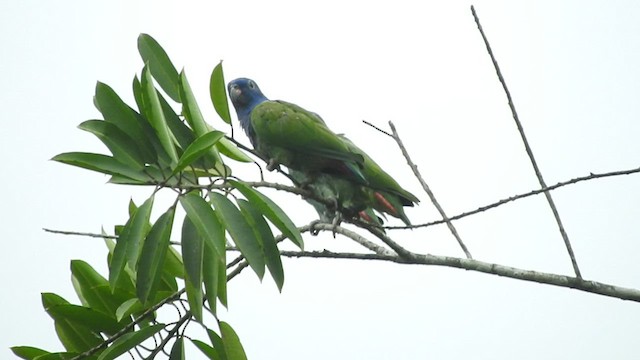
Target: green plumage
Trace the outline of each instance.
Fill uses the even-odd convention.
[[[291,169],[302,171],[309,174],[316,173],[332,173],[362,184],[367,184],[366,178],[361,171],[364,161],[363,156],[355,153],[334,133],[327,127],[318,115],[305,110],[296,105],[282,101],[265,101],[256,106],[251,113],[250,119],[256,140],[256,150],[277,164],[282,164]]]

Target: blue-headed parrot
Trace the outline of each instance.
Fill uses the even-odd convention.
[[[267,158],[271,169],[280,164],[287,166],[290,173],[302,187],[307,187],[318,196],[334,202],[338,210],[348,217],[357,217],[379,225],[380,221],[373,213],[372,208],[379,212],[399,218],[407,225],[411,224],[403,210],[403,206],[412,206],[420,201],[414,195],[404,189],[363,151],[345,137],[332,132],[320,116],[288,102],[269,100],[260,90],[255,81],[245,78],[232,80],[228,85],[228,91],[242,127],[257,152]],[[322,204],[312,203],[322,218],[334,212],[330,209],[322,209]]]

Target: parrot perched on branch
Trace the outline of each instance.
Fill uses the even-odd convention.
[[[316,202],[312,203],[322,218],[329,217],[332,212],[338,211],[351,218],[360,218],[373,223],[381,222],[370,209],[399,218],[407,225],[411,224],[402,207],[415,205],[420,201],[412,194],[404,189],[387,173],[364,152],[348,139],[331,131],[320,116],[288,102],[270,100],[264,96],[255,82],[244,77],[231,81],[228,85],[228,91],[242,127],[257,152],[268,159],[268,169],[272,170],[280,164],[288,167],[290,173],[299,186],[309,189],[317,196],[334,202],[336,209],[322,209],[323,204]]]

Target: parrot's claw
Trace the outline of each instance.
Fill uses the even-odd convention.
[[[321,229],[316,228],[316,225],[322,223],[322,220],[318,219],[319,220],[315,220],[310,223],[310,233],[312,236],[316,236],[319,234],[320,230]]]
[[[336,211],[335,214],[334,218],[332,222],[332,231],[333,237],[335,240],[336,236],[336,231],[337,227],[341,224],[342,220],[342,214],[338,211]]]
[[[276,159],[269,159],[269,161],[266,168],[267,168],[268,171],[272,171],[277,169],[279,168],[279,164],[274,160]]]

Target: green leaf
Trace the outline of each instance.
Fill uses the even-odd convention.
[[[204,354],[209,358],[207,359],[218,360],[222,360],[222,359],[218,353],[214,348],[207,344],[199,340],[195,339],[191,339],[192,343]]]
[[[111,175],[118,175],[138,181],[150,181],[149,177],[137,169],[133,168],[118,161],[114,158],[106,155],[90,153],[77,152],[61,153],[52,158],[52,160],[79,167]]]
[[[262,247],[246,219],[234,204],[222,194],[210,191],[209,196],[210,200],[213,205],[220,220],[225,226],[238,248],[245,257],[256,274],[262,280],[265,270],[265,262]]]
[[[167,122],[168,127],[171,132],[175,137],[180,148],[184,150],[196,137],[192,129],[187,126],[183,120],[181,120],[174,110],[165,99],[159,92],[157,92],[164,115]]]
[[[65,320],[85,327],[96,333],[104,332],[112,335],[122,328],[122,325],[118,323],[115,319],[91,308],[70,304],[64,304],[48,307],[47,312],[56,320]]]
[[[224,344],[225,351],[227,355],[227,360],[247,360],[246,354],[235,331],[233,329],[228,323],[221,321],[219,324],[222,336],[222,340]]]
[[[149,70],[146,66],[143,69],[141,79],[142,98],[144,106],[144,112],[145,116],[149,121],[155,131],[162,146],[162,147],[170,157],[172,164],[177,163],[178,157],[174,142],[173,136],[169,129],[155,88],[153,85],[153,80]]]
[[[157,156],[156,155],[150,139],[144,136],[143,124],[140,120],[139,115],[118,96],[112,88],[105,84],[98,82],[96,86],[95,94],[94,98],[98,105],[98,107],[104,118],[108,122],[115,125],[137,143],[138,147],[142,153],[145,161],[149,163],[154,162]]]
[[[142,329],[136,332],[126,334],[114,341],[112,345],[105,349],[98,358],[98,360],[112,360],[123,354],[138,345],[164,328],[165,324],[157,324]]]
[[[184,346],[183,337],[182,336],[178,337],[177,337],[173,345],[169,356],[169,360],[183,360],[185,359]]]
[[[117,308],[116,313],[116,321],[120,321],[124,318],[129,316],[135,312],[143,311],[143,307],[137,298],[133,298],[124,302]]]
[[[169,247],[166,260],[164,267],[164,271],[169,275],[175,278],[179,278],[183,279],[185,278],[184,267],[183,261],[181,256],[173,247]]]
[[[215,314],[217,305],[216,298],[220,299],[221,303],[226,306],[226,259],[224,258],[220,259],[212,245],[211,242],[205,242],[203,265],[203,280],[205,287],[207,300],[212,313]]]
[[[79,353],[75,352],[57,352],[55,353],[51,353],[37,357],[33,360],[69,360],[73,359],[79,355]],[[81,358],[84,360],[94,360],[98,358],[94,355],[92,356]]]
[[[203,296],[202,292],[203,270],[204,248],[204,243],[203,239],[198,232],[195,226],[189,217],[185,217],[183,224],[181,241],[182,253],[186,275],[186,287],[188,300],[193,314],[197,321],[202,322],[202,316]]]
[[[154,199],[153,195],[142,204],[139,208],[135,210],[133,214],[127,222],[117,242],[114,250],[114,254],[110,263],[109,282],[113,291],[115,291],[115,286],[127,262],[128,262],[131,269],[135,269],[144,239],[150,228],[149,221]]]
[[[211,75],[210,82],[210,94],[212,102],[216,111],[223,121],[230,125],[231,122],[231,118],[229,110],[226,92],[226,87],[224,78],[222,64],[222,60],[214,69]]]
[[[77,281],[79,288],[75,289],[80,291],[79,297],[83,298],[87,301],[84,305],[107,314],[115,316],[115,311],[124,299],[120,300],[124,295],[120,293],[112,294],[107,280],[98,273],[87,263],[81,260],[71,260],[71,270],[73,278]]]
[[[151,143],[151,149],[154,156],[152,161],[148,161],[148,163],[153,163],[157,164],[162,168],[169,168],[171,164],[171,160],[168,153],[166,152],[149,120],[148,120],[141,114],[145,114],[147,106],[145,105],[144,98],[144,91],[140,82],[136,76],[134,76],[133,85],[133,92],[136,103],[140,112],[140,114],[134,111],[134,114],[138,121],[142,129],[143,133],[142,135]]]
[[[149,299],[152,298],[162,276],[163,265],[165,261],[167,251],[169,244],[175,208],[171,207],[160,217],[152,227],[144,242],[140,258],[138,263],[136,288],[138,297],[143,304],[146,304]]]
[[[219,151],[221,153],[227,157],[234,160],[242,162],[254,162],[244,151],[240,149],[234,144],[226,138],[222,138],[216,145],[216,147]]]
[[[295,225],[281,208],[270,199],[261,193],[242,182],[230,180],[230,183],[237,189],[268,219],[286,236],[301,249],[303,249],[304,245],[302,237],[299,231]]]
[[[134,169],[142,169],[144,166],[144,161],[142,153],[132,138],[121,130],[115,125],[106,121],[98,120],[89,120],[82,123],[78,126],[81,129],[92,133],[98,137],[109,149],[116,160]]]
[[[36,357],[44,355],[49,354],[49,352],[38,348],[27,346],[15,346],[10,348],[14,354],[22,359],[28,360],[32,360]]]
[[[269,226],[259,211],[254,207],[252,203],[242,199],[238,199],[237,202],[241,211],[244,215],[249,223],[255,234],[261,241],[267,266],[280,291],[282,290],[284,279],[284,272],[280,254],[276,242]]]
[[[225,259],[226,247],[224,233],[224,228],[218,219],[214,211],[207,202],[195,193],[190,193],[180,198],[180,203],[185,210],[188,217],[196,228],[205,242],[210,241],[218,259]]]
[[[187,121],[197,137],[201,136],[210,131],[210,127],[205,122],[188,81],[184,71],[182,71],[179,76],[180,80],[180,94],[182,101],[183,109],[183,113]]]
[[[173,171],[173,174],[178,173],[211,150],[211,149],[224,135],[224,133],[217,131],[212,131],[200,136],[191,143],[180,158],[177,165]]]
[[[177,71],[164,50],[154,38],[146,34],[141,34],[138,38],[138,49],[144,63],[147,63],[153,76],[165,92],[175,101],[179,103],[180,99],[178,91],[179,76]]]
[[[56,320],[54,326],[59,339],[67,351],[80,353],[88,350],[102,343],[105,340],[100,336],[92,332],[87,328],[81,325],[72,323],[73,322],[62,320]]]
[[[221,358],[221,360],[227,360],[227,356],[225,347],[221,337],[211,329],[207,328],[206,330],[209,338],[214,349],[217,351]]]

